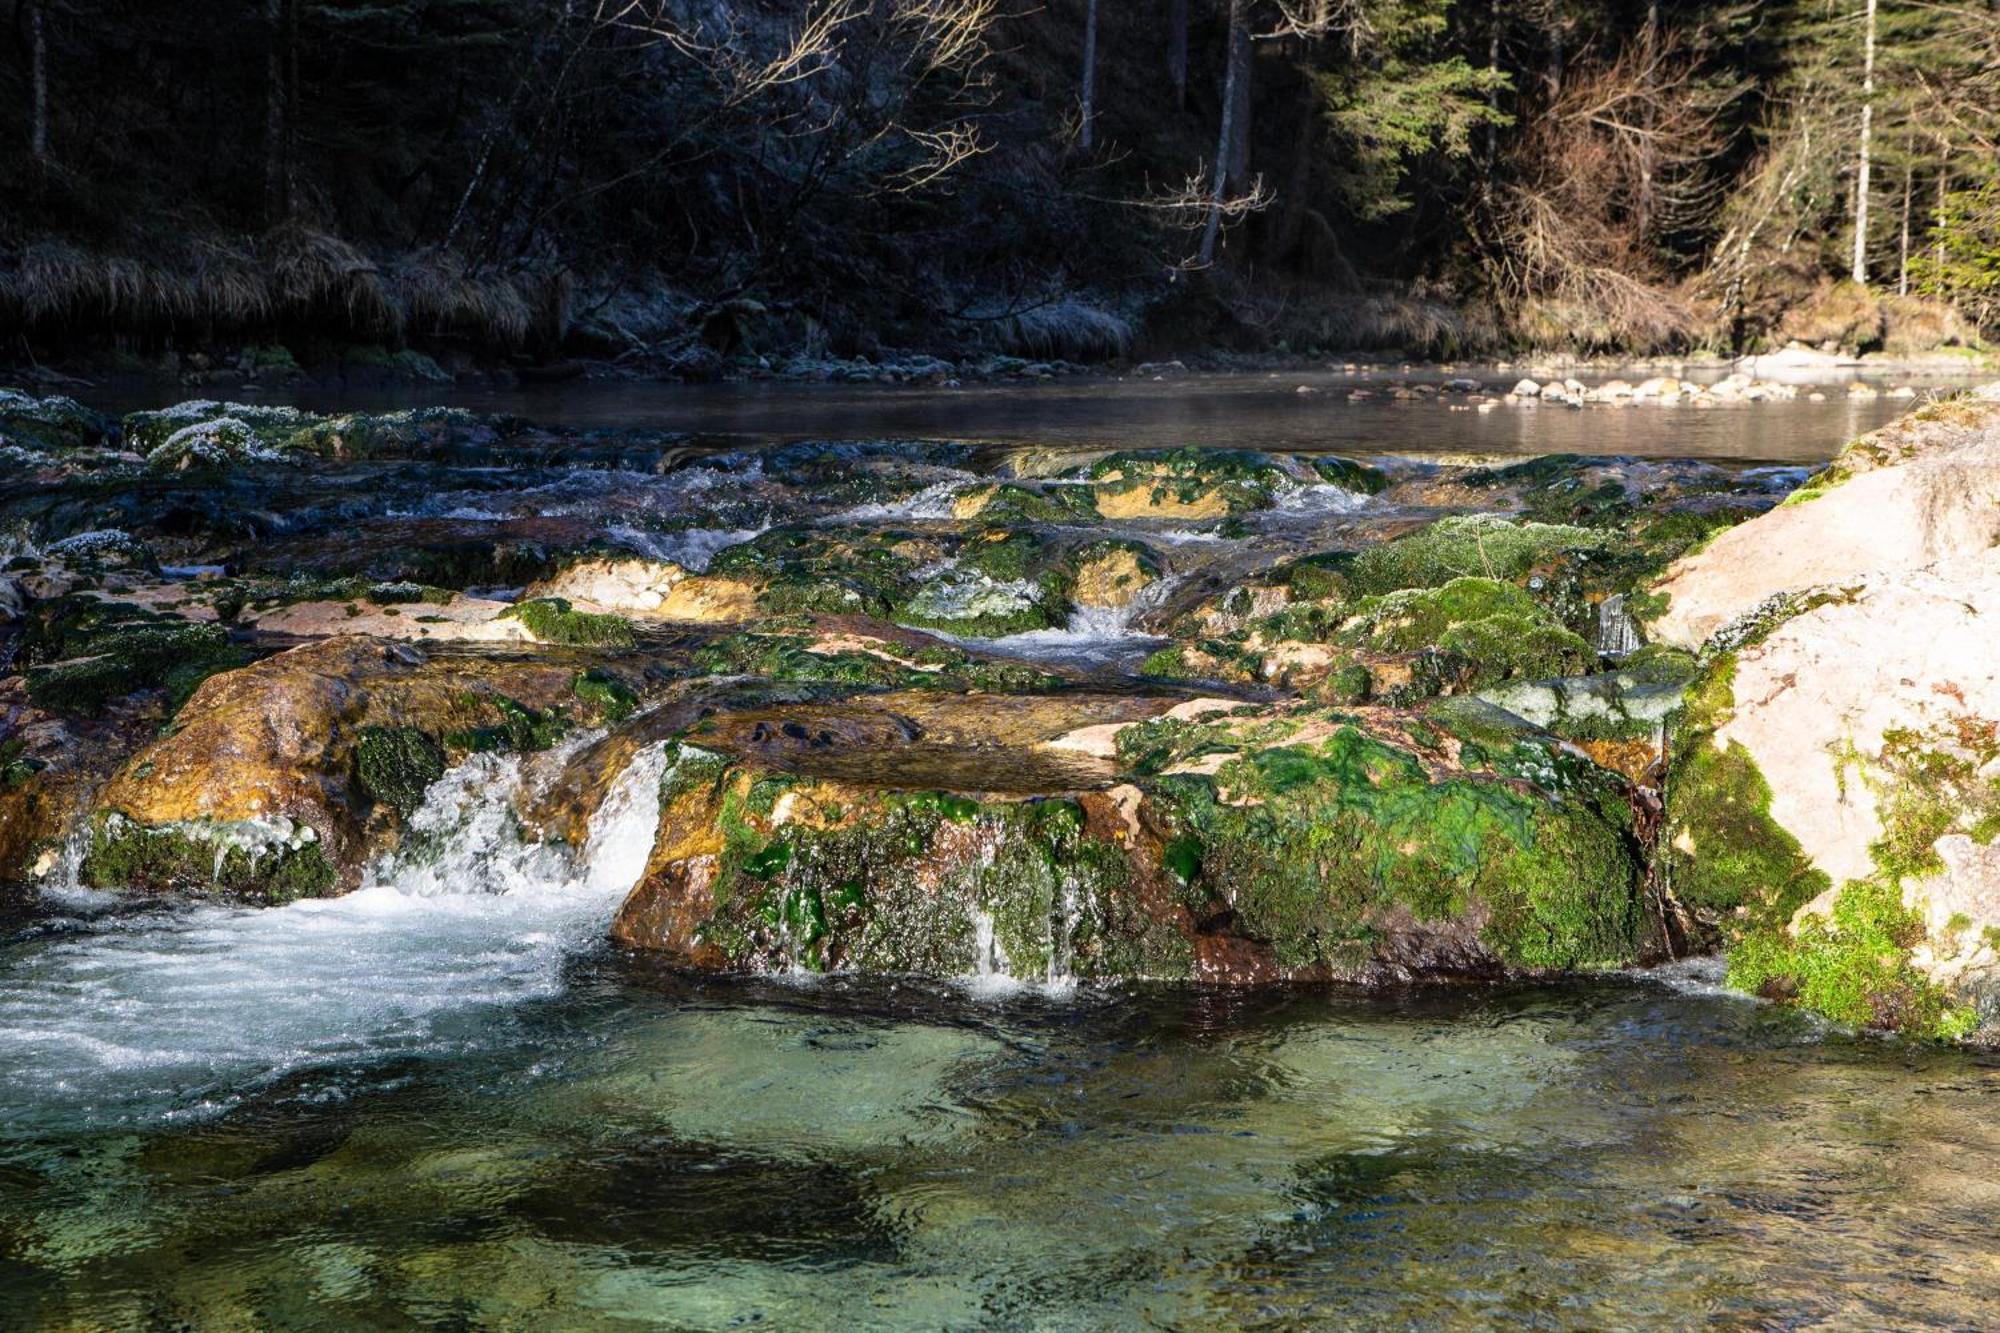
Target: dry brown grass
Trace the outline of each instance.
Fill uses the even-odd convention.
[[[94,330],[187,337],[264,337],[295,329],[367,342],[443,336],[501,350],[519,349],[535,337],[558,338],[568,318],[569,282],[563,273],[473,273],[457,257],[426,251],[385,267],[341,237],[290,224],[253,240],[194,237],[179,250],[143,257],[96,251],[63,242],[43,242],[21,249],[11,266],[0,267],[0,324],[40,336]]]

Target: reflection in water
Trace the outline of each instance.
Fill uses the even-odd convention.
[[[692,980],[613,955],[578,959],[562,994],[524,1004],[489,1046],[285,1082],[213,1121],[104,1131],[83,1115],[0,1149],[0,1308],[14,1323],[191,1321],[202,1326],[846,1327],[1062,1327],[1727,1323],[1988,1324],[2000,1318],[2000,1265],[1990,1244],[2000,1067],[1974,1056],[1833,1036],[1790,1013],[1638,980],[1363,997],[1307,990],[1218,995],[1173,988],[978,999],[952,987],[825,980],[809,985]]]
[[[1736,402],[1709,409],[1651,406],[1587,408],[1506,406],[1483,414],[1444,399],[1344,401],[1338,391],[1374,382],[1369,377],[1314,371],[1194,377],[1162,382],[1091,377],[1038,385],[999,384],[947,389],[758,383],[704,386],[617,382],[474,389],[419,385],[380,389],[275,387],[255,393],[255,400],[327,411],[383,410],[440,403],[580,427],[656,428],[759,440],[914,438],[984,441],[1061,449],[1199,446],[1350,453],[1625,454],[1758,462],[1824,461],[1844,441],[1901,415],[1910,404],[1890,398],[1854,399],[1832,386],[1825,401]],[[182,385],[171,383],[104,387],[92,401],[117,410],[165,406],[188,396]],[[1913,381],[1923,387],[1963,387],[1970,380],[1946,375]],[[1512,384],[1516,372],[1469,372],[1495,386]]]

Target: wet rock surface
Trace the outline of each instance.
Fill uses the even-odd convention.
[[[1704,919],[1650,873],[1665,723],[1695,656],[1648,640],[1649,587],[1677,556],[1782,500],[1797,472],[1611,457],[1456,460],[1193,449],[1076,452],[909,441],[800,443],[753,450],[655,432],[572,431],[452,410],[321,417],[291,409],[199,402],[115,421],[73,404],[15,396],[0,403],[0,435],[32,465],[0,497],[6,556],[0,605],[0,880],[277,901],[352,890],[382,858],[423,854],[425,794],[480,755],[520,755],[524,781],[506,816],[522,837],[574,847],[636,756],[668,750],[650,858],[613,934],[697,968],[993,973],[1018,979],[1173,978],[1225,983],[1480,977],[1618,966],[1686,947]]]

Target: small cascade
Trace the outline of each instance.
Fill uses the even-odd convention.
[[[971,914],[974,931],[974,960],[973,977],[977,982],[990,983],[1011,977],[1007,956],[997,940],[995,922],[991,913],[981,908],[973,908]]]
[[[667,753],[657,745],[641,751],[611,785],[580,850],[526,840],[514,811],[522,774],[518,757],[479,756],[445,774],[426,794],[402,853],[376,865],[355,893],[267,908],[185,903],[100,914],[106,896],[72,890],[80,843],[47,873],[52,904],[81,915],[64,937],[0,979],[0,1106],[19,1099],[116,1118],[220,1112],[229,1101],[201,1099],[222,1078],[253,1088],[299,1071],[511,1041],[506,1012],[513,1003],[557,993],[570,955],[602,938],[618,903],[642,873],[652,847]]]
[[[1053,936],[1050,949],[1047,981],[1051,990],[1064,991],[1074,987],[1075,979],[1071,941],[1081,917],[1082,907],[1074,874],[1065,871],[1060,873],[1054,913],[1051,922]]]
[[[1601,656],[1614,660],[1621,660],[1636,651],[1642,646],[1637,625],[1626,609],[1625,596],[1619,594],[1608,597],[1599,604],[1597,650]]]
[[[1135,627],[1144,617],[1164,605],[1184,576],[1169,574],[1156,579],[1121,607],[1075,607],[1063,628],[1028,631],[982,642],[992,648],[1021,658],[1102,666],[1126,653],[1141,653],[1159,639]]]

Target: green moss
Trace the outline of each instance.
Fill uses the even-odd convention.
[[[1373,693],[1373,677],[1368,667],[1358,663],[1347,663],[1330,674],[1320,688],[1318,696],[1326,702],[1349,707],[1367,701]]]
[[[594,646],[624,649],[634,646],[635,639],[631,625],[621,617],[610,614],[577,612],[565,598],[536,598],[514,604],[501,613],[502,618],[518,619],[537,640],[547,643],[577,646]]]
[[[637,709],[639,701],[637,693],[616,675],[601,668],[594,668],[578,674],[572,683],[572,692],[581,705],[606,724],[614,725],[628,717]]]
[[[361,786],[371,799],[391,807],[407,817],[420,807],[426,789],[444,775],[445,767],[443,754],[427,736],[411,727],[364,727],[358,735],[356,749],[357,774]]]
[[[271,905],[330,894],[337,882],[336,872],[316,840],[259,850],[229,837],[228,829],[203,830],[198,826],[150,828],[113,815],[98,821],[80,870],[83,882],[91,887],[207,893]]]
[[[1488,578],[1460,577],[1434,588],[1407,589],[1367,599],[1355,606],[1339,637],[1384,653],[1438,653],[1451,662],[1437,661],[1437,687],[1469,688],[1510,678],[1537,678],[1581,674],[1596,665],[1596,651],[1580,637],[1554,623],[1533,596],[1521,588]],[[1433,681],[1421,684],[1428,692]]]
[[[1462,776],[1434,780],[1414,758],[1347,726],[1316,748],[1287,747],[1253,752],[1225,765],[1216,779],[1161,779],[1159,789],[1176,811],[1180,830],[1198,841],[1201,880],[1228,900],[1250,934],[1268,941],[1283,967],[1350,966],[1368,955],[1383,919],[1401,909],[1419,921],[1450,922],[1485,911],[1484,941],[1504,963],[1525,968],[1571,968],[1626,962],[1636,947],[1635,867],[1612,796],[1590,801],[1582,792],[1560,801],[1501,782]]]
[[[1731,947],[1728,980],[1739,989],[1795,1002],[1839,1022],[1943,1039],[1961,1038],[1978,1026],[1975,1012],[1952,1006],[1946,994],[1912,966],[1909,952],[1926,937],[1922,917],[1903,905],[1898,887],[1878,881],[1851,881],[1835,898],[1830,917],[1807,914],[1794,935],[1778,924],[1753,930]]]
[[[1469,575],[1502,582],[1520,579],[1537,566],[1577,552],[1596,552],[1607,544],[1603,534],[1575,526],[1512,522],[1498,517],[1476,515],[1441,519],[1424,530],[1360,552],[1349,565],[1348,578],[1357,593],[1380,594],[1401,589],[1435,587]]]
[[[1131,872],[1122,850],[1088,836],[1080,809],[1070,800],[982,803],[943,792],[881,793],[846,812],[844,823],[817,828],[794,824],[772,833],[745,794],[751,788],[731,787],[720,806],[725,848],[715,881],[715,911],[699,932],[740,966],[823,968],[958,975],[974,970],[976,921],[983,913],[1012,976],[1036,980],[1060,965],[1082,976],[1186,976],[1188,951],[1171,924],[1141,918],[1124,893]]]
[[[486,696],[472,695],[465,700],[472,707],[491,710],[498,718],[493,724],[458,730],[445,738],[448,747],[473,753],[542,751],[552,747],[566,731],[568,724],[559,707],[542,712],[503,695]]]
[[[1742,746],[1733,741],[1718,749],[1714,733],[1728,721],[1733,707],[1733,659],[1724,658],[1689,697],[1670,741],[1671,764],[1666,783],[1666,826],[1661,852],[1674,895],[1687,906],[1712,913],[1746,909],[1761,921],[1780,922],[1831,885],[1829,879],[1811,863],[1798,842],[1770,816],[1771,787]]]
[[[170,709],[176,709],[207,675],[246,664],[251,654],[231,643],[227,630],[219,624],[190,622],[117,603],[73,597],[39,609],[41,616],[26,635],[25,655],[35,663],[26,673],[27,693],[36,706],[58,712],[96,716],[112,701],[141,689],[168,686]]]
[[[696,669],[706,674],[759,676],[771,680],[959,691],[977,689],[994,692],[1041,690],[1061,686],[1062,680],[1022,662],[982,660],[952,645],[939,644],[909,649],[885,645],[885,651],[916,665],[865,652],[820,653],[808,649],[814,637],[808,633],[751,631],[730,635],[706,646],[693,655]]]
[[[1311,466],[1323,481],[1357,493],[1373,495],[1385,490],[1390,483],[1389,475],[1379,468],[1341,457],[1327,456],[1311,459]]]

